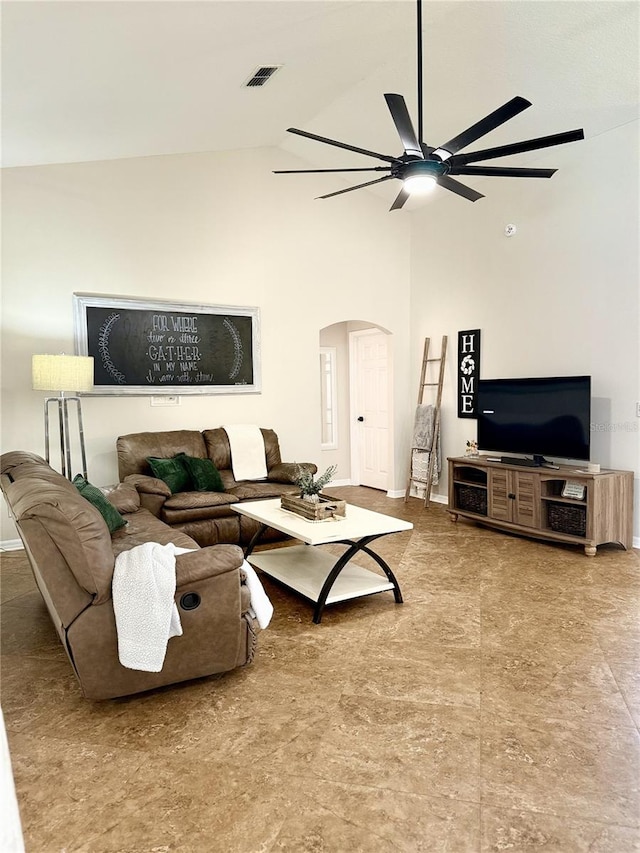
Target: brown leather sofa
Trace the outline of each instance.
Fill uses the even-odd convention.
[[[267,479],[258,481],[235,481],[232,470],[231,451],[226,431],[222,427],[203,431],[185,430],[128,434],[116,439],[120,482],[134,484],[140,494],[141,505],[174,529],[187,534],[204,547],[219,543],[247,544],[258,529],[258,523],[235,512],[231,506],[242,501],[273,498],[296,490],[294,479],[298,470],[297,463],[282,463],[277,433],[270,429],[261,429],[265,447]],[[221,476],[225,492],[192,491],[173,494],[165,482],[152,476],[147,457],[171,458],[181,453],[201,459],[211,459]],[[264,541],[283,539],[283,534],[269,528],[264,535]],[[301,463],[315,474],[317,466],[312,463]]]
[[[200,548],[193,539],[161,521],[140,505],[138,492],[130,485],[121,485],[108,497],[128,523],[111,535],[101,513],[79,493],[75,486],[34,453],[15,451],[0,456],[0,484],[24,546],[40,591],[86,698],[97,700],[123,696],[206,675],[227,671],[253,660],[258,626],[249,611],[250,597],[242,568],[243,552],[238,546],[228,545]],[[170,638],[162,670],[156,673],[127,669],[119,663],[111,585],[116,556],[123,551],[149,541],[196,550],[176,557],[176,598],[184,635]]]

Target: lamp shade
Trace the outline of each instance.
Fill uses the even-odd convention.
[[[34,390],[61,391],[90,391],[93,387],[93,357],[84,356],[37,354],[32,356],[32,386]]]

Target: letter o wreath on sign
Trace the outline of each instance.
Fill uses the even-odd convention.
[[[458,332],[458,418],[477,418],[477,384],[480,373],[480,343],[481,333],[479,329]]]

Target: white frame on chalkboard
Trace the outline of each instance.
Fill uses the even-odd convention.
[[[92,391],[80,392],[84,395],[116,395],[120,396],[133,395],[194,395],[261,393],[260,311],[258,307],[212,305],[157,299],[152,300],[138,299],[126,296],[94,294],[77,292],[73,294],[75,354],[80,355],[89,355],[87,308],[92,307],[168,312],[223,315],[251,318],[252,340],[252,361],[253,383],[221,385],[219,384],[190,386],[185,384],[171,385],[95,385]]]

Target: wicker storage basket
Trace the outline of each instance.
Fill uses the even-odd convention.
[[[487,493],[486,489],[458,484],[456,486],[456,508],[482,515],[487,515]]]
[[[548,523],[550,528],[554,531],[571,535],[584,537],[586,534],[586,506],[573,506],[566,504],[554,503],[550,503],[548,507]]]
[[[320,521],[335,517],[345,517],[346,513],[346,501],[332,498],[331,496],[324,494],[320,494],[318,502],[311,502],[303,499],[295,494],[286,494],[281,496],[281,505],[283,509],[293,512],[311,521]]]

